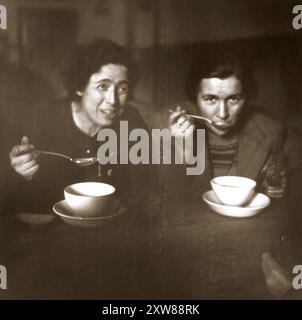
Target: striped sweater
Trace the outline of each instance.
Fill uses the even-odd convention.
[[[285,196],[287,189],[287,173],[285,169],[279,170],[278,165],[278,161],[272,154],[266,162],[261,171],[260,176],[259,182],[261,185],[259,186],[266,194],[272,198],[281,198]],[[213,166],[213,174],[215,177],[218,176],[229,175],[231,168],[236,171],[236,169],[238,162],[238,142],[234,142],[227,145],[210,144],[210,148],[211,162]]]

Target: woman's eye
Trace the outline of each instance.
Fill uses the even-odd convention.
[[[119,93],[124,94],[128,93],[128,86],[121,86],[123,87],[119,87],[118,90]]]
[[[227,100],[233,104],[237,104],[239,102],[240,98],[236,96],[233,96],[231,97]]]
[[[204,98],[205,102],[207,102],[209,104],[215,104],[217,100],[215,97],[208,97]]]
[[[100,85],[99,83],[98,89],[100,89],[102,91],[107,91],[109,89],[110,85],[105,83],[101,83]]]

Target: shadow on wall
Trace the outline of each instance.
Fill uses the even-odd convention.
[[[230,52],[241,56],[255,79],[257,90],[252,97],[252,103],[264,109],[274,116],[282,120],[288,118],[293,111],[297,111],[301,103],[301,91],[299,85],[302,66],[302,60],[300,52],[300,36],[284,36],[260,38],[253,38],[246,40],[238,40],[215,42],[203,42],[199,44],[183,45],[174,45],[158,48],[156,56],[157,64],[155,79],[155,100],[160,109],[167,109],[169,105],[185,100],[186,98],[184,91],[186,79],[191,64],[198,56],[209,55],[217,50]]]
[[[302,168],[302,84],[300,78],[302,68],[301,35],[279,36],[215,42],[204,42],[196,44],[161,46],[156,49],[156,65],[154,99],[157,112],[150,118],[153,127],[161,127],[167,117],[167,109],[187,99],[185,92],[186,78],[192,62],[199,56],[208,55],[218,50],[234,53],[242,57],[246,65],[253,76],[256,89],[248,88],[248,90],[253,89],[253,93],[251,97],[251,103],[265,110],[270,114],[285,124],[288,130],[288,138],[285,150],[289,160],[289,166],[301,176]],[[152,72],[150,65],[147,72]]]
[[[13,136],[19,125],[25,124],[26,120],[30,119],[25,117],[30,114],[34,105],[48,101],[56,97],[55,93],[52,88],[51,84],[35,73],[27,69],[10,64],[1,59],[0,68],[1,68],[0,79],[0,83],[1,109],[0,109],[3,134],[5,135],[6,139]]]
[[[50,84],[34,73],[6,62],[3,58],[0,61],[0,111],[0,137],[1,141],[0,160],[0,174],[1,178],[0,185],[0,203],[3,199],[4,191],[7,185],[7,180],[11,170],[9,162],[9,153],[13,145],[19,142],[22,136],[28,131],[27,128],[32,125],[31,120],[35,106],[43,106],[44,102],[49,101],[54,98],[54,93]]]

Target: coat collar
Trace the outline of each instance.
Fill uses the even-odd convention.
[[[239,151],[237,168],[231,169],[231,173],[238,175],[249,177],[256,180],[260,171],[267,159],[271,145],[270,137],[267,136],[259,123],[256,119],[257,115],[257,108],[245,105],[244,115],[241,119],[241,123],[239,145]],[[181,104],[189,113],[196,113],[196,107],[193,103],[186,101]],[[208,156],[206,158],[206,169],[211,167],[210,160]],[[212,175],[211,169],[206,171]]]
[[[243,129],[240,134],[238,162],[237,171],[237,175],[247,176],[253,179],[257,179],[261,169],[267,159],[271,145],[269,137],[265,133],[261,127],[257,122],[255,118],[255,114],[250,114],[247,120],[245,121]]]

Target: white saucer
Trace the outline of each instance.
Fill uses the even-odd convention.
[[[215,195],[214,191],[210,190],[203,194],[203,199],[213,211],[226,216],[239,218],[250,217],[255,215],[259,213],[267,207],[268,207],[271,201],[269,197],[261,193],[256,193],[249,203],[245,207],[230,206],[221,204]]]
[[[115,206],[112,211],[112,212],[116,212],[117,209],[117,213],[116,213],[112,215],[99,217],[91,217],[87,218],[83,217],[75,217],[72,212],[72,211],[65,200],[61,200],[53,205],[53,210],[55,214],[56,214],[64,221],[68,224],[74,226],[76,226],[88,228],[99,227],[105,224],[110,222],[114,219],[122,215],[124,212],[123,210],[118,210],[118,200],[117,202],[116,200]]]

